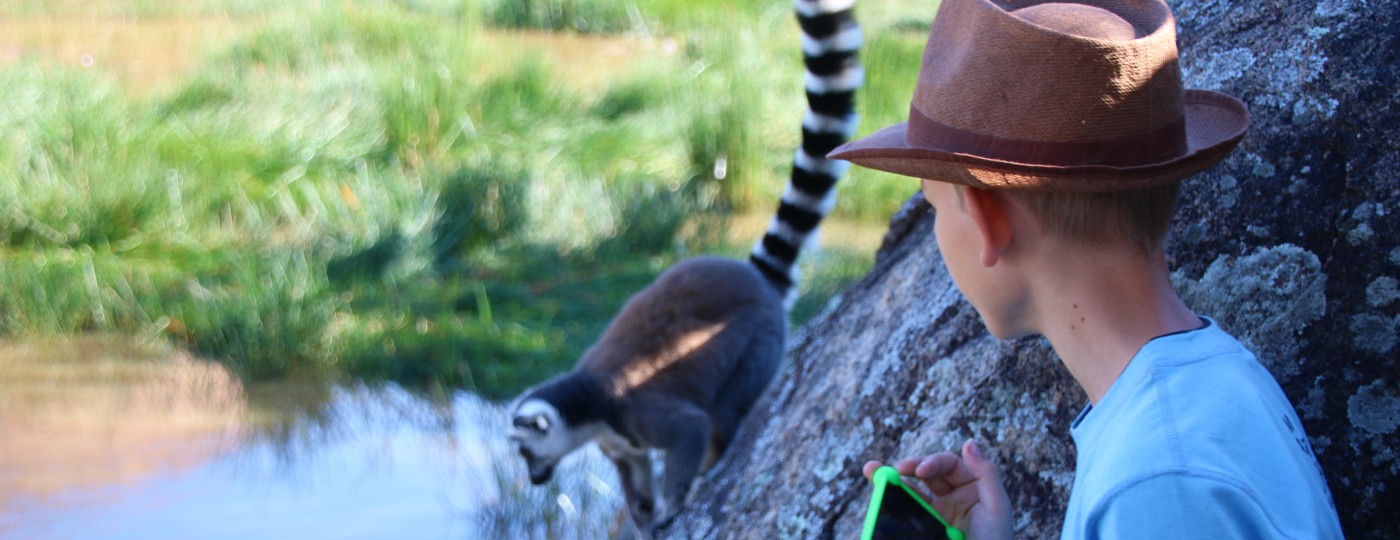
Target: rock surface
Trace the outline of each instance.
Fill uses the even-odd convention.
[[[1348,537],[1400,537],[1400,455],[1400,337],[1400,239],[1394,214],[1400,211],[1400,90],[1400,0],[1265,1],[1171,0],[1178,18],[1182,63],[1189,87],[1224,91],[1241,98],[1251,109],[1254,128],[1238,149],[1221,165],[1187,182],[1168,248],[1178,290],[1196,312],[1210,316],[1256,351],[1296,406],[1328,479]],[[873,271],[795,334],[786,366],[685,512],[660,536],[670,538],[857,538],[869,490],[858,469],[864,461],[956,448],[975,437],[1001,466],[1013,501],[1018,538],[1056,537],[1073,475],[1074,450],[1067,427],[1086,399],[1042,339],[1001,342],[990,337],[950,281],[934,243],[928,206],[916,196],[893,218]]]

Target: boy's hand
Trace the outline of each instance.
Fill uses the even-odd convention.
[[[1010,503],[996,466],[982,456],[975,442],[969,439],[963,446],[962,457],[949,452],[901,460],[893,466],[902,476],[919,478],[933,495],[930,501],[933,507],[953,525],[964,532],[968,540],[1011,539],[1011,520]],[[863,473],[868,480],[882,463],[871,461],[864,464]]]

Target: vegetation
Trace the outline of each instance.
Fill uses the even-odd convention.
[[[120,1],[71,3],[22,0],[0,8],[2,16],[197,16],[214,13],[248,22],[237,41],[205,59],[167,94],[132,95],[109,76],[28,59],[0,69],[0,336],[97,332],[160,335],[260,380],[313,371],[462,387],[501,397],[571,365],[626,299],[677,259],[700,253],[743,254],[752,238],[734,244],[724,232],[730,215],[770,212],[784,183],[803,107],[797,36],[788,1],[619,3],[608,0],[211,0],[189,3]],[[868,269],[871,246],[824,250],[805,261],[808,277],[795,319],[811,317],[830,295]],[[914,188],[904,181],[858,171],[842,189],[838,217],[881,222]],[[922,34],[898,30],[906,21],[876,17],[892,30],[870,40],[871,70],[917,65]],[[862,103],[868,129],[901,120],[913,74],[907,80],[877,79],[907,90],[873,88]]]

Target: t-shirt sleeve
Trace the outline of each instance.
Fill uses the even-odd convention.
[[[1276,527],[1264,509],[1257,495],[1227,478],[1204,473],[1173,472],[1159,474],[1126,483],[1092,510],[1084,529],[1088,538],[1105,539],[1133,538],[1138,539],[1249,539],[1286,537]]]

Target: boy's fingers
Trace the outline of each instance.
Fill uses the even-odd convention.
[[[934,497],[943,497],[952,492],[955,487],[942,477],[934,477],[932,478],[922,479],[925,485]]]
[[[872,460],[865,463],[862,470],[864,477],[868,480],[872,480],[874,472],[882,465],[882,462]]]
[[[969,472],[979,478],[988,477],[1000,485],[1000,476],[999,471],[995,464],[988,460],[981,454],[980,447],[972,440],[967,440],[963,446],[963,451],[964,461]]]
[[[895,463],[894,467],[900,475],[921,479],[935,497],[942,497],[962,486],[985,480],[996,486],[1000,487],[1000,475],[995,465],[985,459],[973,441],[969,440],[963,446],[962,457],[952,453],[946,452],[920,457],[903,459]],[[879,462],[872,461],[865,464],[863,472],[867,478],[871,477],[875,469],[881,466]],[[978,491],[982,491],[983,485],[979,484]]]
[[[918,469],[923,462],[934,457],[932,456],[924,456],[922,457],[907,458],[896,463],[894,466],[901,476],[913,478],[917,478],[923,481],[934,496],[940,496],[944,491],[944,483],[939,477],[931,480],[924,475],[918,474]]]
[[[1010,509],[1010,501],[1001,482],[999,470],[994,463],[988,460],[982,455],[978,446],[973,440],[968,440],[963,447],[963,455],[969,469],[984,480],[977,485],[979,500],[988,506],[993,513],[1004,513],[1009,515]]]
[[[902,459],[894,463],[893,467],[903,476],[911,477],[915,476],[915,468],[928,456],[922,456],[916,457]]]
[[[940,453],[925,458],[914,469],[914,476],[923,479],[936,496],[942,496],[959,487],[976,481],[978,476],[970,469],[964,460],[951,453]]]

